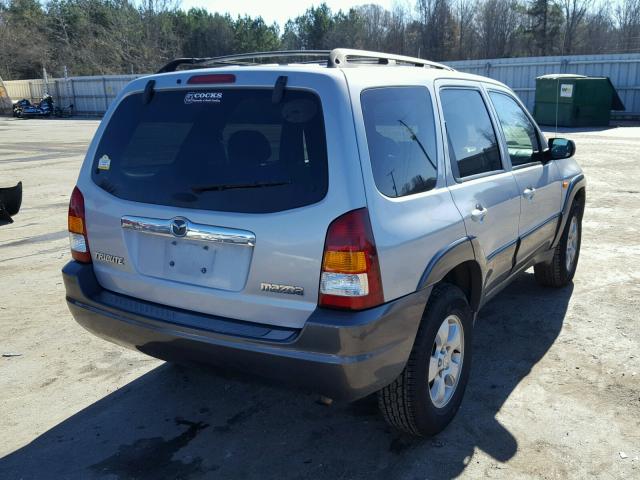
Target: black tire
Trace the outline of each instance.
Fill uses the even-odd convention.
[[[378,392],[378,405],[386,421],[391,425],[407,433],[418,436],[429,436],[437,434],[445,428],[457,413],[462,400],[468,379],[471,366],[473,319],[471,308],[463,292],[454,285],[444,283],[435,286],[432,292],[426,308],[408,361],[402,373],[389,385]],[[463,350],[462,363],[457,384],[449,401],[439,409],[431,399],[428,377],[429,362],[435,346],[435,339],[442,322],[451,315],[455,315],[460,319],[463,333]]]
[[[550,287],[559,288],[566,286],[572,281],[576,271],[579,258],[581,242],[583,206],[581,202],[575,201],[571,209],[561,237],[555,249],[551,262],[547,263],[539,263],[534,266],[534,273],[536,281],[541,285]],[[570,268],[567,268],[567,246],[571,225],[574,218],[576,219],[577,233],[577,245],[575,255]]]

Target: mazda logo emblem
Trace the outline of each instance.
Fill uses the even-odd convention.
[[[186,236],[188,230],[187,223],[187,219],[178,218],[174,218],[171,223],[171,233],[176,237],[182,237]]]

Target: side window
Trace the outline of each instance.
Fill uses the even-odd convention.
[[[446,127],[447,140],[453,171],[456,178],[462,178],[488,172],[502,170],[500,155],[497,139],[485,104],[479,91],[472,89],[448,88],[441,90],[440,95]]]
[[[435,187],[437,175],[436,143],[434,117],[431,98],[426,87],[386,87],[369,89],[362,92],[361,100],[368,146],[375,183],[379,191],[389,197],[400,197],[429,190]]]
[[[540,151],[539,142],[535,128],[525,112],[514,99],[505,94],[496,92],[490,92],[490,97],[498,116],[503,131],[506,139],[509,154],[513,166],[521,165],[536,161],[535,154]]]

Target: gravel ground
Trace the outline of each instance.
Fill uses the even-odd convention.
[[[328,478],[332,479],[373,478],[427,479],[446,478],[640,478],[640,331],[636,320],[640,304],[640,126],[563,133],[574,140],[589,183],[580,263],[574,284],[562,290],[541,289],[528,271],[483,309],[476,326],[472,377],[459,414],[447,430],[434,439],[412,440],[389,429],[377,414],[374,403],[320,405],[313,394],[245,378],[229,377],[209,369],[171,366],[93,337],[74,322],[65,305],[60,269],[69,259],[66,229],[66,206],[85,150],[99,122],[91,120],[19,120],[0,118],[0,184],[7,185],[23,179],[25,192],[23,207],[14,224],[0,228],[0,352],[21,355],[0,358],[0,479],[73,479]]]

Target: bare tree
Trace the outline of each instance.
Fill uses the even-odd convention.
[[[370,0],[348,10],[334,12],[324,2],[288,21],[282,32],[277,24],[268,24],[260,17],[219,15],[203,8],[179,9],[178,0],[0,0],[0,73],[5,79],[40,77],[43,65],[51,75],[61,75],[65,65],[73,75],[150,72],[171,57],[221,55],[228,53],[280,49],[351,47],[385,51],[439,60],[446,60],[556,54],[574,54],[640,52],[640,0],[465,0],[399,0],[388,10]]]
[[[478,33],[481,41],[480,58],[494,58],[511,56],[514,41],[514,37],[520,24],[519,6],[515,0],[486,0],[481,6],[477,20]]]
[[[364,35],[366,48],[377,51],[383,50],[385,47],[386,28],[388,13],[384,8],[376,4],[367,4],[356,8],[357,14],[361,17],[364,30]]]
[[[622,0],[615,10],[615,16],[617,21],[619,33],[619,48],[623,53],[640,52],[640,0]]]
[[[405,8],[397,2],[392,8],[389,14],[386,43],[390,51],[401,54],[407,54],[407,37],[406,33],[409,14]]]
[[[456,55],[458,59],[465,59],[472,58],[475,47],[475,41],[476,35],[474,22],[478,5],[478,0],[456,0],[453,6],[453,15],[457,29],[456,42]]]
[[[424,57],[436,60],[444,60],[450,58],[451,47],[453,43],[452,34],[453,21],[450,4],[450,0],[418,0],[417,4],[417,8],[421,25],[422,51]]]
[[[573,47],[580,23],[583,21],[590,2],[589,0],[562,0],[561,5],[563,10],[565,21],[563,39],[563,54],[571,54],[573,51]]]

